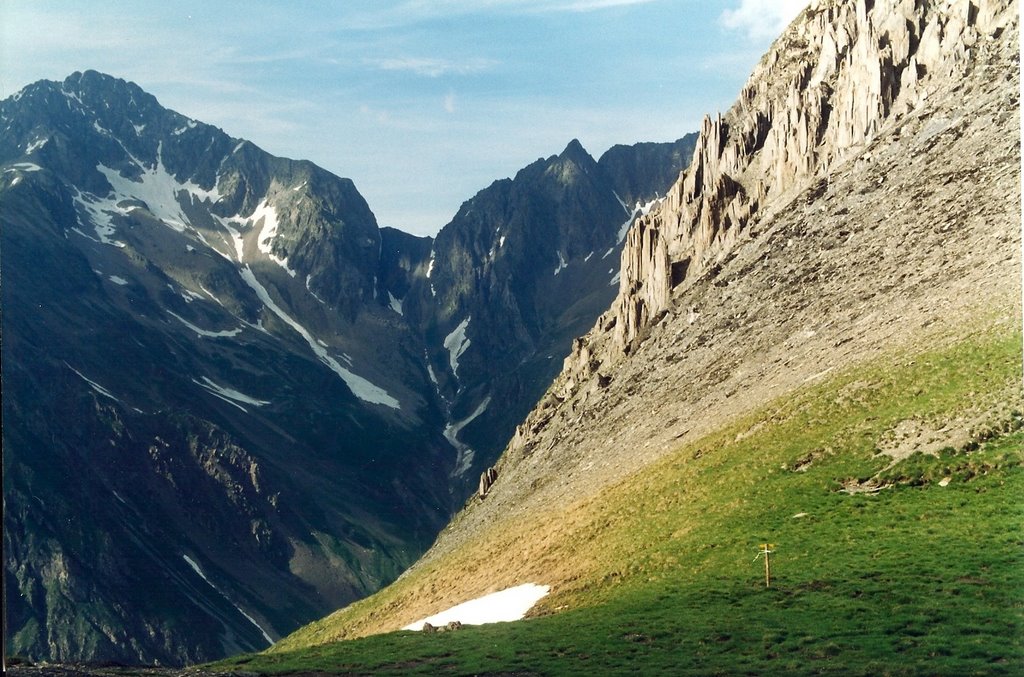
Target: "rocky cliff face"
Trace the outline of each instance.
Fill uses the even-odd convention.
[[[485,497],[461,512],[416,568],[427,572],[450,553],[496,546],[506,526],[520,528],[567,500],[584,501],[688,441],[697,440],[773,400],[888,350],[917,350],[996,325],[1020,324],[1019,5],[1015,2],[876,2],[814,2],[769,50],[728,114],[705,120],[692,163],[658,206],[632,223],[623,252],[619,294],[588,335],[577,339],[560,375],[520,426],[497,466],[498,476]],[[558,567],[544,564],[544,546],[511,546],[480,575],[494,589],[530,581],[573,588]],[[469,599],[486,591],[463,582],[453,597]],[[443,572],[423,576],[440,590]],[[399,628],[403,619],[398,612],[390,623]]]
[[[963,77],[990,51],[1016,16],[1006,3],[959,1],[932,3],[859,0],[855,2],[813,2],[761,60],[733,107],[724,115],[705,118],[691,165],[656,209],[638,219],[629,232],[622,256],[620,290],[610,310],[600,319],[594,331],[577,342],[565,372],[568,389],[593,377],[603,363],[613,363],[631,351],[658,317],[675,307],[673,297],[702,275],[715,273],[752,221],[779,213],[797,193],[818,180],[827,188],[833,175],[856,160],[872,157],[867,150],[883,131],[925,107],[936,91]]]
[[[3,223],[4,549],[11,650],[35,657],[185,663],[258,648],[299,625],[385,585],[420,554],[476,482],[471,469],[489,464],[553,376],[573,337],[583,331],[611,299],[623,226],[634,209],[615,197],[663,193],[678,173],[694,140],[643,146],[644,157],[662,157],[657,167],[644,172],[627,147],[616,149],[614,179],[576,143],[471,199],[436,240],[380,228],[353,184],[306,162],[271,157],[250,143],[164,108],[133,84],[88,71],[58,83],[41,81],[0,104],[0,219]]]

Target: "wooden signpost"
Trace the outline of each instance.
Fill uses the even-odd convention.
[[[758,557],[763,555],[765,564],[765,582],[766,588],[770,587],[770,578],[771,574],[770,567],[770,554],[774,552],[775,545],[770,543],[763,543],[759,545],[760,550],[757,556],[755,556],[755,562]]]

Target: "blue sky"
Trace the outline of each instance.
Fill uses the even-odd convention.
[[[703,115],[728,108],[764,50],[807,0],[357,0],[342,2],[201,2],[0,0],[0,99],[39,79],[61,80],[75,70],[95,69],[138,83],[168,107],[247,139],[276,155],[311,160],[331,171],[353,179],[381,223],[419,234],[433,234],[452,218],[463,200],[536,159],[558,153],[574,137],[596,157],[613,144],[672,140],[697,129]]]

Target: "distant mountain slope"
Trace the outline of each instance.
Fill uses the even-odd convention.
[[[307,163],[276,159],[215,129],[161,108],[137,86],[87,72],[60,83],[39,83],[0,105],[0,137],[3,294],[5,565],[8,578],[8,614],[15,651],[59,659],[82,657],[178,663],[260,646],[311,616],[372,591],[398,574],[431,540],[451,508],[446,473],[452,459],[415,337],[391,312],[373,303],[379,233],[372,214],[352,184]]]
[[[419,269],[403,302],[409,316],[429,345],[429,363],[452,420],[449,434],[459,426],[457,444],[462,454],[457,472],[465,473],[468,484],[475,485],[478,472],[492,464],[518,424],[554,378],[575,337],[583,333],[614,296],[618,281],[618,258],[628,222],[651,205],[691,157],[695,134],[671,144],[646,144],[612,149],[596,162],[575,139],[560,155],[538,160],[508,179],[497,181],[465,203],[434,241],[429,258]],[[638,196],[637,202],[626,203],[620,195]],[[608,155],[618,159],[609,170],[605,163]],[[648,168],[642,160],[660,158]]]
[[[544,319],[514,341],[501,337],[509,320],[471,288],[457,298],[477,315],[458,373],[446,343],[451,315],[428,290],[429,260],[453,261],[464,236],[457,219],[437,242],[379,226],[353,184],[307,162],[272,157],[250,143],[164,108],[137,86],[92,71],[59,82],[38,82],[0,104],[0,200],[3,331],[4,560],[11,651],[38,658],[181,664],[265,646],[283,633],[389,583],[425,549],[473,484],[469,467],[491,464],[515,428],[505,409],[526,411],[548,385],[578,326],[589,325],[602,308],[594,304],[572,310],[570,328],[557,305],[612,292],[610,271],[585,277],[561,276],[557,295],[545,299]],[[603,192],[550,226],[549,184],[519,182],[505,252],[530,247],[526,234],[571,233],[619,251],[626,212],[614,197],[616,182],[603,179]],[[502,386],[491,363],[507,353],[546,365],[524,385]],[[503,425],[469,431],[466,407],[479,407],[486,392],[502,401]],[[522,255],[502,270],[513,281],[552,276],[551,264]],[[663,193],[679,170],[670,163],[627,181]],[[434,282],[463,285],[440,264]],[[474,385],[461,396],[457,376]],[[674,154],[681,144],[655,144]],[[578,147],[578,162],[594,162]]]
[[[438,669],[464,670],[479,658],[456,653],[462,642],[488,642],[489,670],[637,671],[676,665],[682,674],[792,672],[870,674],[903,663],[907,674],[958,673],[986,664],[998,671],[1022,655],[1013,637],[1020,565],[1000,514],[1020,493],[1022,402],[1020,383],[1021,300],[1019,15],[1017,2],[821,1],[813,3],[772,46],[727,114],[705,121],[692,163],[661,204],[635,220],[626,239],[618,296],[587,335],[577,340],[563,370],[504,451],[491,492],[459,513],[431,549],[397,584],[282,641],[265,657],[265,666],[309,659],[308,647],[395,629],[468,599],[526,582],[553,586],[534,614],[553,617],[515,628],[471,631],[443,658],[403,635],[322,650],[359,668],[375,661],[361,652],[376,646],[382,662],[429,661]],[[762,596],[758,543],[784,537],[787,588]],[[911,557],[958,538],[969,563]],[[983,593],[962,588],[973,566],[1004,582]],[[972,634],[973,656],[941,648],[942,640]],[[941,618],[940,642],[916,626],[914,619]],[[941,599],[963,593],[970,599],[943,615]],[[841,609],[851,595],[866,596],[858,615]],[[885,534],[899,528],[907,552]],[[872,633],[888,620],[907,624]]]

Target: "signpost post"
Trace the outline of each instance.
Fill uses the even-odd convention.
[[[770,578],[771,574],[770,569],[770,554],[774,552],[775,545],[770,543],[762,543],[759,547],[760,549],[758,554],[755,558],[755,560],[762,555],[764,556],[765,568],[765,582],[766,588],[770,587]]]

